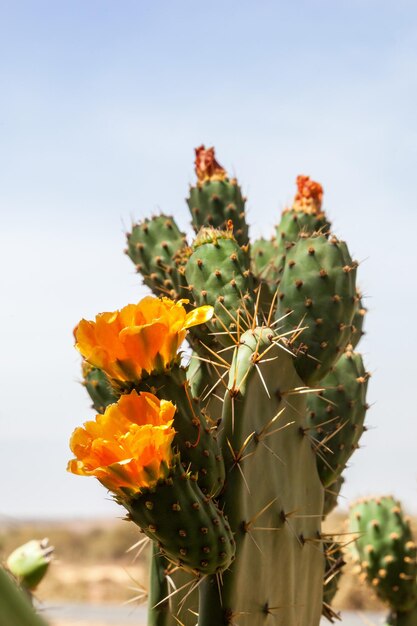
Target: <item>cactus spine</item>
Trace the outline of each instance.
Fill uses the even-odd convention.
[[[239,186],[217,161],[213,149],[196,149],[197,184],[190,189],[189,204],[196,239],[188,243],[173,219],[162,214],[135,225],[128,237],[127,253],[156,297],[167,295],[178,302],[184,320],[198,318],[198,322],[171,325],[172,302],[164,301],[168,317],[147,318],[144,310],[157,304],[142,303],[96,317],[99,333],[91,321],[78,328],[77,345],[89,365],[85,367],[85,384],[97,411],[96,424],[75,431],[70,445],[77,458],[69,463],[72,472],[97,476],[111,491],[152,542],[149,626],[233,626],[258,626],[270,624],[290,626],[318,626],[322,611],[331,619],[329,588],[323,609],[323,585],[336,561],[333,545],[324,555],[320,520],[336,502],[347,456],[324,466],[332,468],[328,476],[322,467],[327,432],[320,441],[324,420],[311,405],[315,400],[325,408],[326,393],[333,393],[334,381],[324,379],[337,371],[338,385],[346,387],[347,403],[354,402],[355,411],[339,405],[336,416],[354,436],[348,448],[355,448],[363,428],[366,383],[357,391],[349,368],[337,365],[349,343],[361,337],[363,308],[356,295],[356,268],[345,243],[329,235],[330,225],[322,209],[322,187],[307,177],[297,178],[298,191],[293,207],[285,212],[273,238],[250,245],[244,198]],[[134,392],[152,394],[154,407],[163,402],[173,403],[175,415],[155,428],[176,430],[170,447],[164,444],[161,464],[151,463],[146,453],[123,449],[136,432],[144,440],[140,418],[131,412],[120,417],[124,397]],[[168,346],[179,346],[186,333],[193,354],[186,368]],[[103,468],[102,433],[112,439],[112,462]],[[127,431],[115,431],[109,421],[112,413]],[[133,488],[132,471],[138,472],[144,485]],[[315,387],[323,384],[320,399]]]

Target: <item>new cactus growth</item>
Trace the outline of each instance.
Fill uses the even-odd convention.
[[[45,538],[41,540],[32,540],[25,544],[15,549],[9,556],[6,563],[8,569],[18,581],[21,586],[29,591],[34,590],[44,577],[49,567],[54,549],[49,543],[49,539]]]
[[[362,499],[352,505],[350,512],[350,531],[357,534],[357,541],[352,545],[364,579],[370,584],[379,598],[389,606],[391,612],[386,623],[390,626],[415,626],[417,622],[417,548],[412,536],[409,522],[403,513],[400,503],[390,496]]]
[[[356,448],[361,432],[365,408],[366,375],[358,356],[342,356],[352,336],[354,316],[359,307],[355,284],[356,268],[345,243],[329,235],[330,225],[322,210],[322,187],[308,178],[299,176],[297,198],[277,229],[277,239],[259,240],[251,248],[245,214],[245,201],[238,184],[217,161],[213,149],[196,149],[197,184],[191,188],[188,201],[196,237],[190,244],[172,219],[162,214],[135,225],[128,237],[128,254],[155,296],[115,312],[101,314],[92,322],[82,321],[75,331],[77,347],[92,370],[85,369],[86,386],[100,415],[73,434],[71,447],[75,457],[68,466],[73,473],[96,476],[128,511],[128,515],[152,541],[152,559],[150,585],[149,626],[269,626],[318,626],[323,608],[323,583],[325,572],[321,519],[336,501],[348,455],[323,462],[328,437],[326,406],[337,392],[343,400],[335,411],[350,437],[345,450]],[[186,337],[193,351],[187,367],[179,351]],[[343,445],[338,433],[333,436],[337,450]],[[334,616],[326,602],[328,618]],[[363,374],[362,386],[356,379]]]

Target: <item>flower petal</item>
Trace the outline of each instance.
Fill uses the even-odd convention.
[[[205,305],[192,310],[192,311],[187,314],[184,326],[187,329],[193,326],[204,323],[208,321],[212,318],[214,311],[214,307],[207,305]]]

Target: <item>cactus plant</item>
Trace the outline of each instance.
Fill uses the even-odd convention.
[[[85,384],[99,415],[72,434],[71,447],[75,457],[67,466],[72,473],[96,476],[128,511],[127,518],[136,523],[152,542],[149,626],[262,626],[270,623],[292,626],[317,626],[323,610],[331,620],[333,612],[323,609],[323,582],[325,570],[321,519],[336,501],[347,456],[331,465],[329,477],[321,470],[323,442],[318,441],[321,418],[312,423],[310,397],[323,405],[327,386],[317,387],[338,369],[338,384],[351,387],[352,372],[338,364],[353,334],[358,304],[355,281],[356,267],[345,244],[329,234],[330,225],[321,208],[323,188],[307,177],[297,178],[298,192],[292,209],[285,211],[275,237],[250,244],[244,199],[240,187],[217,162],[213,149],[196,149],[196,182],[187,200],[197,238],[189,243],[173,219],[162,214],[134,225],[128,236],[127,253],[155,297],[79,324],[75,332],[76,345],[85,360]],[[343,408],[342,420],[356,433],[351,445],[356,447],[364,415],[366,384],[355,394],[356,411]],[[193,352],[187,366],[179,351],[186,337]],[[325,487],[331,496],[324,504]]]
[[[417,622],[417,548],[413,539],[409,521],[404,515],[400,503],[390,495],[376,498],[366,498],[359,500],[351,506],[349,521],[350,531],[358,535],[352,548],[363,579],[369,583],[379,598],[390,607],[390,613],[386,623],[390,626],[414,626]]]
[[[45,538],[41,540],[32,540],[16,548],[9,556],[6,563],[9,571],[17,580],[21,587],[30,592],[35,589],[44,577],[51,563],[54,547],[49,544],[49,539]]]

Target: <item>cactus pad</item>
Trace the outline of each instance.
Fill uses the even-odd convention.
[[[316,394],[308,394],[307,403],[308,424],[317,452],[317,461],[319,474],[325,488],[338,480],[350,457],[357,447],[364,428],[364,421],[367,408],[366,395],[369,376],[365,369],[360,355],[348,349],[337,362],[321,382],[323,390]]]
[[[283,318],[281,328],[286,331],[304,329],[301,333],[297,331],[290,344],[298,351],[295,366],[304,382],[311,385],[320,381],[332,367],[343,352],[350,338],[355,296],[356,263],[352,262],[346,244],[334,238],[328,240],[323,234],[299,239],[288,252],[284,269],[279,287],[278,303],[276,319]]]
[[[196,303],[211,304],[214,308],[214,317],[208,325],[212,332],[219,333],[217,340],[224,345],[231,345],[234,340],[231,334],[237,333],[239,323],[238,314],[245,330],[250,323],[248,320],[253,312],[254,305],[252,276],[244,254],[231,233],[209,228],[203,228],[199,233],[193,245],[194,251],[188,261],[186,269],[186,278]]]
[[[204,496],[198,486],[195,477],[183,471],[181,463],[177,463],[165,480],[159,481],[155,487],[149,490],[145,490],[134,498],[118,499],[129,512],[131,518],[142,530],[145,534],[158,544],[161,554],[186,570],[198,575],[215,573],[223,570],[229,566],[234,556],[235,543],[227,520],[211,499]]]
[[[201,227],[210,226],[224,230],[230,220],[233,225],[235,237],[239,244],[246,246],[248,242],[248,228],[245,217],[245,201],[237,181],[228,177],[226,172],[216,161],[213,148],[205,149],[203,145],[196,149],[196,158],[195,163],[198,182],[196,186],[190,188],[190,195],[187,201],[191,213],[193,227],[197,233]]]
[[[358,534],[354,547],[360,565],[366,579],[373,587],[376,594],[396,611],[405,612],[416,608],[417,602],[417,588],[416,579],[417,571],[416,546],[413,540],[409,523],[404,516],[399,502],[388,496],[383,497],[364,499],[353,504],[350,511],[350,531]]]
[[[186,291],[180,288],[184,283],[182,277],[178,272],[177,262],[173,259],[186,244],[185,235],[180,230],[171,216],[161,215],[146,220],[135,225],[127,237],[128,246],[126,252],[136,266],[138,272],[142,274],[144,282],[157,296],[162,295],[178,298],[185,297]]]

